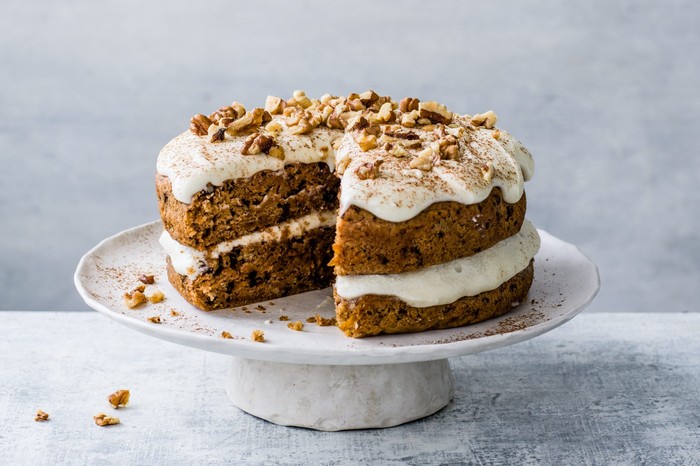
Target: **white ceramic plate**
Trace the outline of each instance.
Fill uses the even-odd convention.
[[[245,358],[291,363],[348,365],[385,364],[433,360],[474,353],[509,345],[535,337],[568,321],[585,308],[597,294],[600,282],[597,267],[574,246],[540,230],[542,246],[535,259],[535,279],[527,300],[504,316],[478,324],[452,329],[430,331],[421,333],[353,339],[346,337],[335,327],[322,327],[305,320],[317,314],[327,317],[335,315],[331,289],[311,292],[239,308],[210,312],[200,311],[185,301],[169,283],[165,271],[165,256],[158,242],[162,229],[161,222],[153,222],[120,233],[104,240],[81,259],[74,278],[78,291],[89,306],[121,323],[146,334],[176,343]],[[147,287],[146,296],[156,289],[162,290],[167,297],[163,302],[130,309],[124,303],[123,294],[140,284],[138,277],[142,274],[155,274],[156,283]],[[292,321],[301,320],[304,324],[303,332],[290,330],[286,322],[278,320],[284,314]],[[254,343],[249,337],[254,329],[264,330],[265,343]],[[148,317],[160,316],[161,324],[150,323]],[[228,331],[234,339],[221,338],[222,331]]]

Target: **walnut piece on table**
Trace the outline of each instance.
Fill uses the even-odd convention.
[[[261,343],[265,341],[264,332],[261,330],[257,329],[253,331],[251,335],[251,340]]]
[[[128,404],[130,397],[130,391],[127,389],[122,389],[116,391],[108,396],[107,400],[114,409],[123,408]]]
[[[106,426],[119,424],[120,422],[119,418],[107,415],[104,413],[100,413],[92,417],[97,425],[102,427]]]
[[[38,409],[35,415],[35,416],[34,420],[37,422],[41,422],[48,421],[49,417],[49,414],[40,409]]]
[[[296,322],[291,322],[287,324],[288,328],[295,331],[302,331],[304,324],[300,321],[294,321]]]

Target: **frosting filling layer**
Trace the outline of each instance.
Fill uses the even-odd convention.
[[[475,255],[432,266],[416,271],[399,274],[377,275],[349,275],[336,277],[335,290],[340,297],[349,300],[365,295],[388,295],[395,296],[413,307],[426,307],[451,303],[465,296],[474,296],[480,293],[494,289],[526,268],[539,249],[540,239],[536,229],[531,222],[525,220],[520,232]]]
[[[170,259],[174,269],[179,275],[185,275],[189,278],[194,279],[209,268],[206,258],[216,258],[231,251],[235,248],[257,243],[276,241],[301,235],[305,232],[318,228],[331,226],[335,225],[337,213],[332,211],[317,212],[295,219],[228,241],[220,243],[210,251],[201,251],[179,243],[165,229],[159,240],[161,245]]]

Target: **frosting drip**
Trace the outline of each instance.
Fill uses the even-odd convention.
[[[400,274],[376,275],[353,275],[336,277],[335,289],[338,295],[349,300],[365,295],[390,295],[395,296],[413,307],[426,307],[451,303],[465,296],[474,296],[483,292],[493,290],[526,268],[539,249],[540,239],[536,229],[532,223],[525,220],[520,232],[475,255],[428,267],[417,271]]]

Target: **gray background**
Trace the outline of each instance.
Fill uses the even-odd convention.
[[[603,286],[590,311],[697,311],[700,298],[700,192],[695,181],[700,173],[700,157],[696,142],[700,124],[698,3],[677,1],[497,2],[264,2],[159,2],[113,1],[35,2],[3,0],[0,13],[0,309],[87,310],[72,286],[72,274],[80,256],[102,239],[124,229],[158,218],[152,180],[158,150],[172,137],[188,127],[189,116],[238,100],[249,106],[261,105],[267,94],[290,95],[293,89],[304,89],[311,95],[340,94],[372,88],[382,93],[436,100],[463,114],[495,109],[501,126],[520,138],[536,157],[536,178],[527,186],[530,220],[559,237],[576,244],[599,265]]]

